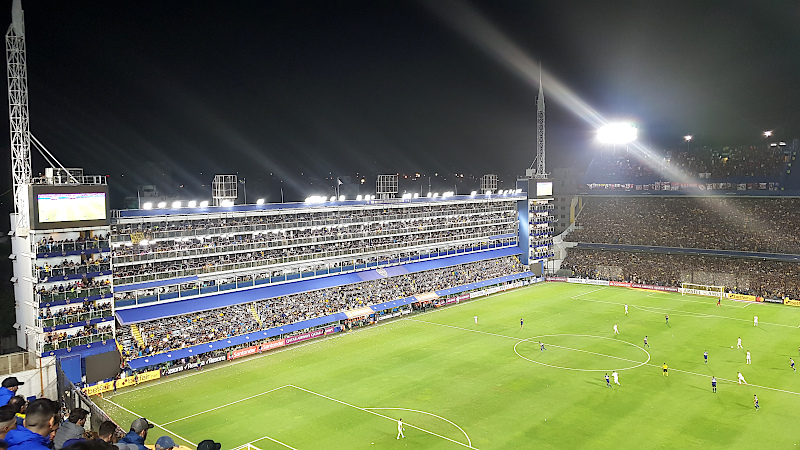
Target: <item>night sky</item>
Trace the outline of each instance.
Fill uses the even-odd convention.
[[[400,185],[418,191],[431,175],[435,186],[453,187],[455,174],[465,174],[456,187],[467,191],[479,187],[473,176],[496,172],[508,185],[532,163],[535,153],[535,121],[538,74],[513,69],[543,65],[547,115],[547,167],[585,166],[596,148],[593,123],[573,111],[565,97],[547,89],[556,81],[604,118],[636,120],[642,139],[655,149],[679,148],[685,134],[694,134],[693,146],[737,145],[763,142],[762,132],[771,128],[782,141],[800,137],[800,4],[795,1],[500,1],[237,1],[233,2],[129,1],[23,2],[26,24],[31,131],[68,167],[85,167],[86,173],[109,175],[115,207],[140,184],[156,182],[163,193],[208,199],[213,174],[237,173],[247,180],[248,197],[279,201],[282,186],[289,201],[313,194],[331,195],[336,176],[364,177],[371,189],[378,173],[422,174],[425,178]],[[0,192],[11,188],[8,126],[0,134],[3,162]],[[0,23],[10,24],[10,0],[1,7]],[[493,46],[480,45],[487,29],[494,30]],[[514,47],[511,65],[496,49]],[[44,161],[34,154],[34,175],[43,171]],[[8,192],[1,197],[4,210],[13,202]]]

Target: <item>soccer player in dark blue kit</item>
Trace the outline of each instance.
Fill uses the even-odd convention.
[[[704,361],[707,365],[708,359],[708,353],[706,350],[703,355],[704,359]]]
[[[607,387],[612,388],[614,387],[610,384],[610,379],[608,374],[606,372],[604,379],[605,377],[606,384],[607,382]]]
[[[715,393],[717,392],[717,382],[716,378],[712,376],[711,385],[712,383],[712,392]]]

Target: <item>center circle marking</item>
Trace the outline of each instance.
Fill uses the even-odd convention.
[[[537,364],[549,367],[567,370],[593,372],[606,372],[609,370],[618,370],[616,371],[628,370],[640,367],[648,363],[651,359],[651,355],[643,348],[635,344],[608,337],[601,336],[574,334],[546,334],[532,337],[518,341],[514,346],[514,352],[521,358]],[[584,369],[560,366],[537,361],[520,354],[517,348],[520,343],[527,342],[532,342],[545,337],[557,337],[560,336],[587,337],[593,338],[604,339],[629,345],[644,352],[647,356],[647,360],[638,364],[622,368],[602,369]],[[600,355],[612,358],[616,358],[612,355]]]

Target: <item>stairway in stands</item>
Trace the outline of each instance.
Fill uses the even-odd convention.
[[[145,348],[145,343],[141,335],[141,333],[136,324],[131,324],[131,333],[135,340],[140,346],[140,348]]]
[[[249,306],[251,313],[254,318],[258,323],[260,327],[263,327],[263,324],[254,304],[256,303],[251,303]]]

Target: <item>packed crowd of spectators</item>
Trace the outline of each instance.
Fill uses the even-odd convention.
[[[653,155],[646,161],[629,154],[610,153],[596,157],[592,162],[588,176],[590,182],[629,182],[634,183],[643,179],[662,179],[665,173],[674,174],[679,173],[691,178],[695,178],[719,180],[748,177],[777,178],[785,167],[786,162],[783,150],[773,147],[741,147],[721,149],[695,149],[688,151],[668,151],[661,155]],[[686,182],[684,179],[666,181]]]
[[[770,298],[783,298],[800,299],[800,264],[773,260],[677,255],[642,252],[631,252],[582,249],[570,249],[560,268],[569,271],[575,277],[602,279],[656,285],[680,287],[681,282],[712,285],[723,285],[731,292],[760,296]]]
[[[492,224],[498,227],[502,224],[513,225],[516,218],[498,213],[478,217],[462,215],[383,223],[354,224],[337,227],[325,227],[232,234],[212,235],[201,237],[175,238],[151,242],[145,241],[145,245],[115,246],[111,252],[115,263],[125,261],[124,256],[139,255],[152,255],[151,259],[157,259],[160,253],[197,249],[212,249],[216,252],[234,251],[243,244],[259,244],[252,248],[262,248],[278,246],[295,246],[303,243],[370,239],[388,234],[418,233],[422,231],[440,231],[457,228]]]
[[[272,230],[279,228],[299,228],[329,225],[339,225],[349,223],[384,222],[399,219],[408,219],[495,212],[516,213],[511,204],[477,203],[466,208],[462,205],[443,204],[404,206],[400,208],[381,208],[325,211],[309,213],[281,211],[277,213],[265,215],[256,214],[239,217],[190,219],[175,221],[147,222],[130,224],[112,224],[112,242],[116,243],[130,240],[131,234],[142,233],[146,239],[176,237],[174,232],[199,231],[205,235],[225,234],[245,231]],[[249,227],[244,230],[239,227]]]
[[[171,273],[188,270],[198,270],[204,273],[233,269],[232,265],[247,263],[259,263],[256,265],[266,265],[288,261],[299,260],[303,257],[312,255],[316,258],[338,256],[343,254],[366,253],[379,247],[388,245],[404,247],[438,242],[442,240],[452,241],[465,240],[493,236],[498,234],[515,232],[515,226],[508,224],[501,228],[485,224],[482,229],[471,228],[382,237],[325,243],[314,243],[307,245],[287,246],[282,248],[247,251],[210,256],[185,257],[181,259],[116,266],[113,275],[115,279],[120,279],[143,275],[163,273]]]
[[[68,409],[61,403],[45,398],[38,398],[28,402],[23,396],[16,395],[20,385],[26,384],[15,377],[8,377],[3,380],[0,390],[0,449],[25,450],[170,450],[179,448],[171,436],[161,436],[148,445],[146,443],[150,429],[155,427],[145,418],[137,418],[132,421],[127,433],[103,413],[94,413],[79,407]],[[208,439],[199,442],[196,446],[197,450],[221,450],[221,444]],[[100,423],[94,431],[91,422]],[[101,414],[100,418],[95,417],[90,421],[93,414]]]
[[[132,337],[130,326],[118,326],[118,341],[131,348],[134,355],[144,356],[203,343],[314,318],[423,293],[494,278],[523,271],[523,267],[515,257],[506,257],[429,271],[373,280],[342,286],[302,293],[186,315],[177,316],[136,324],[146,344],[143,349]]]
[[[51,236],[42,238],[37,244],[36,253],[44,253],[61,252],[99,248],[109,248],[110,244],[107,235],[98,234],[100,235],[85,237],[81,236],[75,239],[69,238],[68,239],[56,240]]]
[[[68,295],[67,298],[78,298],[84,296],[86,290],[106,288],[110,288],[111,284],[110,280],[94,278],[89,279],[85,278],[74,282],[64,284],[54,285],[48,289],[44,285],[40,285],[37,291],[40,301],[45,302],[49,300],[53,295],[66,293],[75,295]]]
[[[640,197],[590,197],[585,199],[584,206],[577,219],[579,227],[564,239],[576,242],[730,250],[769,253],[800,254],[800,221],[796,220],[800,208],[800,198]]]
[[[47,264],[41,266],[36,265],[34,269],[34,274],[38,276],[40,280],[53,276],[60,276],[91,273],[110,270],[110,260],[107,256],[100,258],[94,258],[78,261],[78,262],[66,259],[61,263],[53,265]]]
[[[39,309],[40,313],[39,319],[55,319],[55,326],[64,323],[70,323],[84,320],[88,320],[81,317],[87,317],[96,312],[110,312],[112,308],[110,299],[101,302],[85,301],[80,304],[75,304],[62,308],[57,309],[54,313],[50,307],[43,310]],[[63,321],[60,319],[68,319],[70,318],[76,319],[69,321]]]
[[[102,325],[94,324],[71,328],[67,331],[59,331],[45,332],[43,342],[45,346],[43,351],[47,351],[95,342],[112,337],[112,329],[110,326],[111,322],[107,322]]]

